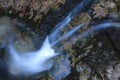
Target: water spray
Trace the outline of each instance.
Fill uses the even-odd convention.
[[[10,72],[15,75],[22,74],[36,74],[42,72],[46,70],[49,70],[52,66],[53,65],[52,62],[47,63],[47,61],[48,61],[52,58],[60,54],[58,53],[56,53],[54,49],[52,47],[59,43],[59,42],[65,38],[67,39],[72,35],[84,25],[82,24],[81,24],[77,26],[70,31],[69,31],[59,38],[57,40],[57,35],[60,35],[61,30],[65,28],[71,21],[74,16],[75,16],[80,12],[92,1],[94,0],[84,0],[73,9],[64,20],[57,24],[55,28],[50,35],[47,36],[45,40],[43,45],[42,46],[39,50],[35,52],[25,53],[24,55],[20,55],[14,47],[15,46],[10,44],[8,48],[9,48],[9,51],[11,55],[11,60],[9,66],[10,64]]]
[[[50,35],[47,36],[42,46],[38,51],[32,52],[21,54],[15,49],[13,42],[9,42],[11,43],[8,45],[8,49],[10,54],[10,60],[9,67],[10,71],[13,75],[26,74],[30,75],[39,73],[44,71],[49,70],[51,69],[53,65],[53,61],[51,59],[56,56],[59,55],[60,55],[60,53],[56,53],[54,49],[52,48],[57,45],[56,44],[60,43],[60,41],[65,40],[66,40],[71,36],[78,30],[84,26],[84,24],[80,24],[74,27],[72,30],[68,31],[59,38],[58,39],[58,35],[60,35],[61,31],[62,30],[69,24],[74,16],[75,16],[85,8],[85,6],[86,6],[92,1],[94,0],[83,0],[76,8],[72,10],[64,20],[57,24],[55,28]],[[107,23],[102,23],[98,25],[94,25],[94,26],[85,31],[80,34],[79,35],[80,40],[83,36],[84,37],[88,35],[91,35],[98,31],[102,29],[105,29],[113,26],[114,27],[120,27],[120,24],[119,23],[109,22],[105,22]]]

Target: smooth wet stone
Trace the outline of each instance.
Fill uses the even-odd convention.
[[[59,56],[55,59],[55,63],[53,69],[50,73],[50,77],[51,76],[53,80],[61,80],[61,79],[66,77],[66,76],[70,74],[71,70],[70,65],[69,58],[67,54],[64,54]]]

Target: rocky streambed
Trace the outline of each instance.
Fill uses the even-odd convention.
[[[3,47],[7,45],[9,41],[8,40],[10,36],[14,34],[14,39],[15,37],[14,43],[15,47],[22,53],[31,51],[35,51],[40,47],[42,43],[45,38],[55,26],[58,23],[65,18],[66,15],[80,2],[82,2],[82,0],[56,0],[47,1],[49,0],[43,1],[45,0],[35,1],[31,1],[27,0],[23,1],[17,1],[10,0],[10,2],[5,0],[0,2],[2,4],[1,7],[1,16],[0,21],[1,25],[4,25],[8,27],[1,27],[0,25],[0,48],[1,46],[0,53],[0,76],[1,80],[55,80],[119,80],[120,78],[120,48],[119,50],[120,41],[119,43],[120,37],[120,29],[118,28],[110,28],[99,31],[96,34],[88,36],[84,38],[79,38],[79,36],[83,31],[87,31],[90,27],[90,25],[95,24],[99,24],[103,22],[119,22],[120,15],[120,1],[118,0],[93,0],[93,2],[80,13],[76,16],[73,19],[62,32],[64,33],[67,30],[71,29],[75,26],[82,23],[86,24],[82,29],[78,30],[77,34],[77,38],[75,34],[74,36],[67,41],[63,42],[60,43],[61,47],[59,48],[60,50],[63,54],[59,56],[54,58],[55,63],[52,69],[33,76],[26,77],[16,76],[10,75],[8,71],[6,66],[9,62],[6,56],[8,55]],[[39,2],[42,5],[38,5]],[[14,7],[17,5],[19,7]],[[7,16],[8,17],[3,17],[3,16]],[[28,5],[31,4],[33,5]]]

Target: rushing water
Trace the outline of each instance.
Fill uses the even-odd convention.
[[[8,65],[9,67],[10,73],[14,75],[20,75],[18,74],[27,75],[31,75],[39,73],[44,71],[49,70],[51,69],[53,65],[53,61],[52,58],[53,58],[60,55],[60,53],[56,53],[56,50],[52,48],[55,47],[57,43],[58,44],[61,42],[59,41],[66,40],[71,36],[78,30],[86,24],[80,24],[74,27],[72,30],[68,31],[59,38],[58,35],[61,35],[61,30],[62,30],[70,23],[74,16],[77,16],[78,13],[83,11],[83,10],[86,6],[93,1],[95,0],[84,0],[80,2],[68,15],[68,16],[64,17],[66,18],[64,19],[56,25],[55,30],[54,28],[52,32],[50,32],[52,33],[48,35],[44,41],[44,42],[41,48],[38,48],[40,49],[34,52],[31,52],[23,54],[20,54],[15,48],[13,43],[14,43],[12,39],[8,39],[9,45],[6,47],[8,47],[8,51],[6,52],[9,52],[10,56],[8,57],[10,57],[10,61]],[[102,23],[95,25],[91,25],[89,26],[93,26],[89,28],[85,31],[80,34],[79,33],[79,38],[80,38],[84,37],[88,35],[92,35],[96,32],[98,32],[102,29],[105,29],[111,27],[118,27],[118,28],[120,27],[120,23],[116,22],[108,22],[110,21]]]
[[[74,16],[78,14],[78,12],[82,11],[85,7],[82,6],[88,6],[86,5],[92,1],[93,0],[88,0],[86,3],[86,0],[84,0],[77,5],[79,6],[74,7],[76,8],[72,10],[64,20],[59,23],[58,24],[49,36],[47,37],[46,38],[42,46],[38,51],[29,53],[25,53],[24,55],[20,55],[19,51],[18,53],[17,51],[14,47],[12,43],[11,44],[12,40],[10,43],[8,49],[9,47],[9,53],[11,54],[10,58],[11,56],[11,61],[9,65],[10,65],[10,72],[15,75],[20,74],[35,74],[43,71],[48,70],[52,67],[52,61],[48,63],[47,61],[52,58],[60,54],[58,53],[56,53],[54,49],[52,47],[56,45],[54,44],[60,43],[58,42],[64,39],[64,38],[68,39],[67,38],[72,35],[84,25],[82,24],[81,24],[77,26],[71,30],[69,31],[58,39],[57,38],[57,37],[63,28],[65,28],[67,25],[71,20]]]
[[[49,36],[49,39],[51,44],[54,45],[60,41],[61,40],[57,39],[58,37],[56,36],[60,35],[61,30],[63,29],[70,23],[74,16],[75,16],[80,12],[83,10],[84,10],[84,7],[85,9],[88,5],[89,4],[93,1],[95,0],[86,0],[88,1],[84,0],[80,2],[71,12],[67,15],[65,19],[58,23],[55,27],[55,30],[54,28]],[[75,31],[72,31],[73,34]],[[79,24],[77,27],[80,26]],[[71,32],[70,34],[72,35]],[[69,33],[68,32],[68,34],[69,34]],[[66,36],[67,38],[67,35]],[[56,41],[57,41],[57,42],[56,43]]]

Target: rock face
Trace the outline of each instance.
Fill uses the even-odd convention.
[[[16,1],[12,0],[7,1],[9,0],[1,0],[0,3],[0,11],[1,9],[0,15],[7,15],[15,18],[16,17],[23,19],[25,22],[30,23],[32,23],[29,25],[38,26],[38,24],[40,24],[43,18],[50,10],[53,11],[57,9],[57,8],[65,2],[65,0],[14,0]]]
[[[49,71],[48,71],[36,76],[32,76],[25,78],[21,78],[17,77],[16,80],[39,80],[37,79],[44,80],[96,80],[119,80],[120,78],[120,53],[120,29],[118,28],[111,28],[101,31],[96,34],[80,39],[78,38],[80,34],[84,31],[87,31],[92,24],[99,24],[103,22],[111,21],[120,22],[119,18],[120,16],[120,0],[95,0],[91,5],[80,13],[75,17],[73,19],[67,26],[68,27],[63,30],[63,33],[77,25],[82,23],[86,24],[82,29],[78,30],[77,34],[77,38],[74,34],[68,41],[60,43],[62,44],[62,53],[67,53],[67,55],[61,55],[54,59],[55,60],[55,64],[53,68]],[[8,0],[10,1],[4,0],[5,1],[0,1],[1,6],[0,7],[0,15],[2,16],[6,15],[10,17],[11,17],[12,22],[22,30],[23,31],[17,32],[16,46],[21,52],[28,51],[34,48],[37,49],[36,46],[40,46],[31,41],[31,38],[36,40],[40,39],[41,42],[39,43],[40,45],[45,38],[55,26],[59,22],[64,19],[67,14],[79,3],[77,2],[81,2],[83,0],[35,0],[37,1],[31,0]],[[5,67],[0,66],[0,71],[5,72],[5,76],[9,76],[7,80],[9,80],[9,78],[13,80],[10,75],[6,72],[6,67]],[[5,56],[4,54],[0,54],[2,62],[1,60],[0,65],[6,66],[5,61],[3,57]],[[22,20],[27,23],[32,26],[25,25],[18,22]],[[2,31],[3,31],[5,27],[4,27],[0,29],[0,36],[3,35]],[[0,44],[4,44],[5,40],[1,39],[0,40]],[[25,46],[31,42],[31,46],[26,47]],[[5,53],[3,49],[2,50],[1,48],[0,53]],[[25,35],[22,34],[29,34],[30,38]],[[13,18],[20,18],[21,20],[15,19]],[[1,77],[5,78],[4,75],[0,77],[1,79]],[[24,46],[25,48],[24,48],[20,46]],[[7,28],[10,32],[9,28]],[[16,31],[18,30],[13,30]]]
[[[65,49],[71,56],[70,55],[71,67],[72,67],[71,71],[72,71],[70,75],[64,79],[67,80],[119,80],[119,67],[118,69],[120,59],[119,50],[119,31],[120,29],[118,28],[109,28],[111,29],[104,30],[101,32],[97,31],[99,32],[95,35],[90,36],[86,38],[81,38],[73,45],[68,45],[72,43],[65,44]],[[90,24],[100,24],[103,20],[103,22],[110,21],[112,22],[112,18],[114,21],[116,18],[116,22],[119,22],[119,19],[117,20],[118,17],[120,17],[119,14],[120,11],[118,5],[120,3],[115,3],[119,1],[115,1],[111,0],[112,1],[106,0],[98,0],[86,11],[83,12],[85,13],[81,13],[80,12],[79,17],[73,19],[73,20],[69,25],[68,27],[72,27],[74,25],[82,23]],[[79,33],[83,32],[85,30],[86,32],[88,28],[89,30],[90,25],[87,25],[87,26],[80,30],[79,29]],[[112,6],[110,6],[106,5],[108,4]],[[114,68],[115,66],[115,70]]]
[[[74,46],[75,51],[74,53],[75,55],[71,57],[74,57],[74,61],[73,61],[74,63],[73,70],[74,68],[73,72],[75,73],[71,73],[65,80],[75,80],[73,79],[81,80],[79,79],[84,80],[90,80],[88,79],[95,80],[93,79],[97,80],[101,80],[103,79],[107,80],[109,78],[111,80],[111,75],[112,76],[113,76],[112,71],[115,71],[110,69],[114,67],[119,65],[119,52],[116,51],[111,43],[110,39],[109,41],[107,34],[106,36],[106,33],[102,32],[103,33],[100,33],[96,35],[90,40],[82,47],[80,48],[79,44]],[[112,79],[113,80],[118,80],[119,77],[117,76],[115,76],[113,77],[117,79]],[[118,72],[115,72],[116,75],[118,75]],[[119,70],[120,69],[116,70],[119,71]],[[105,77],[106,75],[107,77],[107,78]]]

